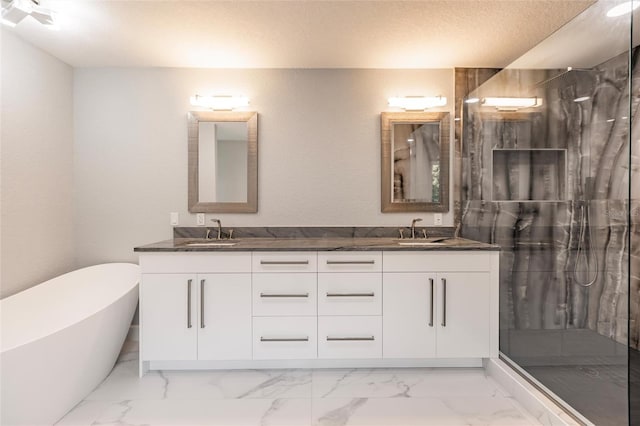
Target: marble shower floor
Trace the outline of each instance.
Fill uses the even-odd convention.
[[[106,380],[55,425],[59,426],[80,425],[171,425],[189,426],[210,425],[230,426],[285,425],[297,426],[316,425],[334,426],[491,425],[517,426],[541,424],[523,408],[480,368],[406,369],[256,370],[216,371],[156,371],[139,378],[137,374],[138,362],[133,352],[119,361]]]

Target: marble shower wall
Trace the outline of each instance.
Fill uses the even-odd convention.
[[[501,333],[513,330],[591,329],[614,340],[638,348],[640,339],[640,163],[640,116],[636,114],[640,96],[640,70],[635,49],[633,57],[631,98],[629,94],[628,55],[623,54],[589,70],[562,72],[555,70],[506,70],[497,74],[473,93],[481,96],[542,96],[545,105],[522,112],[487,112],[487,108],[472,104],[460,108],[462,123],[461,147],[455,162],[461,166],[459,190],[463,237],[501,244],[500,304],[501,344],[509,342]],[[587,96],[588,100],[577,103],[574,99]],[[633,192],[629,206],[629,184]],[[633,137],[629,139],[629,119]]]

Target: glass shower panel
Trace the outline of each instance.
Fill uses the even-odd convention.
[[[640,117],[635,114],[640,97],[640,67],[636,67],[637,48],[631,49],[631,14],[611,19],[605,13],[614,2],[598,2],[471,93],[463,105],[462,184],[462,236],[501,245],[500,274],[500,355],[546,392],[563,401],[575,418],[598,425],[628,425],[629,340],[638,350],[637,325],[628,316],[639,311],[638,300],[630,299],[630,244],[639,229],[629,227],[631,172],[640,181],[638,158],[631,155],[631,129],[640,126]]]

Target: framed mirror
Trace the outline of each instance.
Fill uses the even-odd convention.
[[[193,213],[257,213],[257,190],[258,184],[257,155],[257,143],[258,139],[257,126],[258,114],[254,112],[199,112],[193,111],[188,113],[188,210]]]
[[[381,117],[382,182],[381,189],[382,212],[449,212],[449,178],[450,124],[448,112],[382,112]]]

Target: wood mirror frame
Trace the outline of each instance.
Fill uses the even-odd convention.
[[[191,111],[188,115],[188,211],[194,213],[256,213],[258,208],[258,173],[257,154],[258,132],[258,112],[213,112]],[[246,202],[212,202],[199,200],[199,122],[244,122],[247,126],[247,185]]]
[[[381,209],[383,213],[398,212],[449,212],[449,173],[450,151],[450,114],[446,112],[382,112],[381,117]],[[424,124],[427,123],[439,123],[439,163],[438,202],[414,201],[394,201],[394,154],[393,150],[394,124]]]

